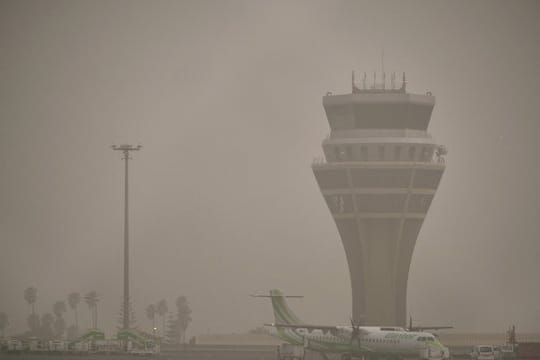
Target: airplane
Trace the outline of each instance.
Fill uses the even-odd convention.
[[[264,325],[272,328],[271,334],[290,344],[301,345],[306,349],[321,353],[324,358],[328,360],[327,353],[341,354],[341,360],[349,360],[353,357],[374,360],[381,358],[399,359],[411,357],[428,360],[445,360],[450,358],[449,350],[433,334],[425,332],[409,331],[401,327],[381,326],[359,326],[351,319],[351,326],[335,326],[306,324],[297,317],[289,307],[286,301],[286,297],[292,297],[296,298],[302,296],[285,296],[279,289],[272,289],[269,295],[251,295],[255,297],[271,298],[275,323]]]

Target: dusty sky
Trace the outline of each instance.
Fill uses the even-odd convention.
[[[143,308],[160,299],[186,295],[194,312],[189,335],[220,332],[241,332],[272,320],[269,303],[247,297],[274,287],[307,297],[293,304],[300,316],[313,323],[346,323],[351,311],[350,283],[344,252],[334,223],[320,193],[310,167],[313,158],[322,154],[320,143],[329,131],[321,100],[326,91],[350,92],[350,71],[380,71],[380,53],[384,49],[386,71],[407,71],[410,92],[432,91],[437,100],[429,131],[449,149],[446,171],[417,242],[410,273],[408,309],[419,323],[452,324],[460,331],[501,331],[514,322],[519,331],[540,331],[540,233],[539,226],[540,198],[539,126],[540,100],[540,4],[534,1],[307,1],[0,1],[0,310],[9,313],[13,332],[24,330],[28,310],[22,291],[30,284],[38,288],[38,313],[51,312],[53,303],[73,291],[100,293],[99,322],[110,334],[115,327],[122,294],[122,161],[109,145],[127,142],[144,144],[144,150],[135,154],[131,169],[132,296],[140,328],[149,327]],[[87,305],[80,304],[81,325],[89,324]]]

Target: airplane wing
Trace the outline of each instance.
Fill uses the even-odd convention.
[[[453,329],[453,326],[414,326],[410,328],[409,327],[409,331],[413,331],[420,332],[427,330],[436,330],[449,329]]]
[[[280,328],[302,329],[312,330],[333,331],[337,331],[338,329],[339,328],[335,326],[319,325],[296,324],[278,324],[273,323],[269,324],[265,324],[263,325],[268,326]]]
[[[344,327],[324,325],[319,325],[297,324],[277,324],[274,323],[270,324],[264,324],[265,326],[269,326],[279,328],[302,329],[306,329],[310,332],[314,330],[319,330],[325,333],[329,332],[332,333],[337,333],[344,330]],[[367,330],[360,328],[360,332],[367,335],[368,331]]]
[[[410,316],[409,321],[409,325],[407,329],[409,331],[417,332],[421,332],[427,330],[436,330],[449,329],[453,329],[453,326],[446,326],[448,325],[442,326],[423,326],[421,325],[413,326],[413,321],[412,316]]]

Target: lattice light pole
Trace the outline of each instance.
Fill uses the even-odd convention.
[[[128,160],[131,159],[129,155],[131,151],[137,151],[141,149],[141,145],[134,146],[125,144],[119,146],[113,145],[111,149],[123,152],[122,160],[125,160],[125,186],[124,219],[124,285],[123,308],[123,329],[129,329],[130,325],[130,310],[129,287],[129,219],[128,196]]]

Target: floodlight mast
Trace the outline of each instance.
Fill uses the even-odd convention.
[[[114,150],[123,152],[122,160],[125,160],[125,186],[124,218],[124,285],[123,308],[123,329],[129,329],[130,325],[130,320],[129,279],[129,219],[128,196],[128,160],[132,158],[129,156],[131,151],[137,151],[141,149],[141,145],[134,146],[126,144],[117,146],[113,144],[112,149]]]

